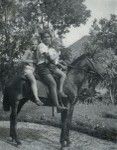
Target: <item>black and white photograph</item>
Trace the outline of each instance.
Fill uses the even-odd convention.
[[[0,0],[0,150],[117,150],[117,0]]]

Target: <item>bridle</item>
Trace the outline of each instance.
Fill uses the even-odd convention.
[[[94,74],[96,73],[102,78],[104,79],[103,75],[98,72],[94,65],[94,64],[91,59],[87,56],[86,55],[86,59],[90,62],[91,66],[93,69],[88,72]],[[74,65],[68,65],[68,68],[75,69],[82,71],[86,73],[86,69],[82,67],[72,66]]]
[[[93,68],[94,72],[95,73],[96,73],[103,79],[104,79],[103,75],[97,71],[96,66],[95,68],[94,64],[90,58],[86,57],[88,61],[89,61]]]

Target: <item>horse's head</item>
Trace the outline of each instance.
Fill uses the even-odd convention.
[[[79,57],[74,61],[73,61],[69,67],[69,71],[70,70],[72,69],[81,72],[79,71],[84,71],[85,73],[94,72],[98,74],[98,72],[95,67],[91,59],[85,54],[84,54]]]
[[[94,93],[95,93],[95,88],[98,83],[100,80],[100,78],[102,78],[99,72],[98,73],[98,69],[95,66],[92,60],[85,54],[82,55],[76,59],[72,64],[71,62],[71,66],[70,64],[68,68],[68,73],[67,77],[69,85],[68,83],[68,85],[73,94],[76,97],[82,93],[83,88],[86,88],[91,94]]]
[[[98,76],[98,77],[102,77],[102,75],[101,75],[96,67],[93,62],[88,56],[89,55],[84,54],[79,57],[74,61],[73,61],[69,67],[69,71],[72,70],[73,70],[78,73],[79,72],[84,72],[85,74],[88,73],[94,74]]]
[[[100,78],[102,78],[102,75],[101,75],[91,59],[89,58],[87,54],[84,54],[79,57],[72,63],[71,64],[69,67],[69,72],[73,72],[75,79],[76,85],[78,80],[78,84],[80,82],[83,82],[87,80],[87,79],[93,82],[94,84],[95,80],[95,79],[99,81]]]

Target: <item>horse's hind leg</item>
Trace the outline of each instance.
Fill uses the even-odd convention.
[[[12,138],[13,141],[14,139],[17,144],[18,145],[22,144],[21,143],[19,139],[18,140],[17,129],[17,112],[18,102],[16,102],[12,105],[11,109],[10,122],[10,135]]]
[[[27,102],[27,99],[24,99],[20,100],[20,101],[18,105],[17,112],[17,116],[21,110],[21,109],[26,102]]]

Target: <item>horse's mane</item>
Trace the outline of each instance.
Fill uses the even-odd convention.
[[[90,57],[89,53],[85,53],[87,54],[83,54],[79,57],[76,57],[78,58],[74,60],[71,64],[69,70],[69,72],[71,68],[76,68],[76,67],[81,69],[81,66],[80,66],[83,60],[87,59],[88,60],[87,63],[91,65],[89,66],[93,68],[91,69],[98,74],[101,78],[104,78],[102,74],[100,73],[95,64],[90,58],[89,55]]]
[[[79,63],[84,59],[86,58],[87,54],[82,54],[82,55],[76,58],[71,64],[71,66],[74,66]]]

